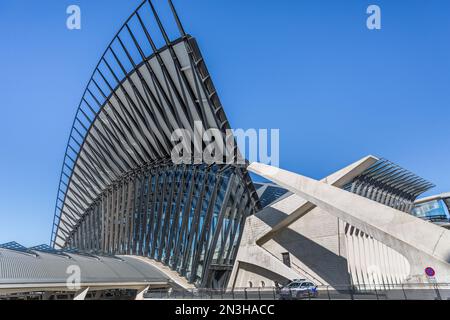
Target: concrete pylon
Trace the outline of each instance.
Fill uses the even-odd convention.
[[[366,156],[358,161],[322,179],[321,182],[340,188],[369,168],[369,167],[377,162],[378,158],[371,156]],[[290,204],[292,208],[287,210],[289,213],[286,218],[281,221],[275,226],[272,227],[270,231],[261,236],[256,242],[261,246],[279,232],[287,228],[306,214],[315,208],[315,205],[301,198],[300,198],[292,204]]]
[[[85,300],[86,297],[88,292],[89,292],[90,288],[89,287],[87,288],[83,288],[81,289],[77,292],[76,293],[73,300],[75,300],[80,301]]]
[[[145,286],[147,287],[143,287],[139,289],[135,298],[135,300],[144,300],[144,295],[150,288],[150,286]]]
[[[436,272],[436,282],[450,282],[450,231],[427,222],[403,212],[319,181],[277,168],[253,162],[247,169],[252,172],[276,183],[331,214],[357,228],[400,253],[409,261],[411,268],[411,274],[407,281],[413,283],[428,282],[424,271],[428,267],[432,267]]]
[[[259,273],[263,273],[267,276],[266,281],[282,282],[288,280],[306,278],[314,280],[316,284],[324,285],[328,285],[329,283],[304,264],[302,269],[298,263],[294,269],[286,265],[279,258],[280,252],[273,248],[267,247],[266,244],[287,230],[299,220],[311,212],[315,212],[317,208],[315,205],[303,199],[295,194],[293,194],[272,204],[246,220],[243,235],[228,286],[235,287],[239,281],[249,280],[251,278],[238,278],[242,269],[254,270],[259,269]],[[338,187],[341,187],[350,182],[356,177],[376,163],[379,159],[373,156],[369,155],[341,169],[322,179],[321,181]],[[344,283],[338,283],[345,285],[346,275],[337,277]],[[341,245],[337,244],[337,251],[330,251],[340,256],[339,248]],[[340,241],[340,234],[336,233],[338,244]],[[274,216],[269,221],[263,217]],[[330,220],[324,223],[330,228]],[[282,251],[290,251],[281,245]],[[334,264],[340,264],[336,260]],[[253,281],[257,282],[256,277]],[[257,279],[261,281],[262,277]],[[327,263],[331,263],[328,259]]]

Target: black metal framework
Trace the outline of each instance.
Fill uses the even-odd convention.
[[[246,191],[239,171],[232,167],[226,167],[199,165],[194,166],[186,165],[175,166],[170,163],[162,165],[157,165],[136,171],[124,177],[105,190],[86,212],[71,233],[68,242],[68,247],[75,247],[85,252],[146,256],[162,262],[198,286],[220,286],[226,283],[227,273],[224,278],[221,272],[231,270],[246,217],[254,210],[251,199]]]
[[[373,165],[351,182],[346,185],[343,189],[386,205],[405,212],[410,213],[414,206],[414,202],[419,195],[434,187],[434,185],[420,177],[409,171],[385,159],[380,159]]]
[[[75,247],[84,250],[114,254],[134,254],[148,256],[162,261],[198,285],[214,285],[215,281],[223,282],[234,258],[236,241],[240,239],[244,219],[260,207],[258,196],[245,167],[234,163],[175,165],[169,160],[176,144],[171,138],[175,129],[185,129],[194,134],[194,124],[201,123],[203,130],[218,129],[223,135],[221,144],[227,144],[226,132],[230,127],[203,58],[194,38],[186,34],[171,0],[168,4],[180,34],[175,39],[171,39],[153,3],[148,0],[143,2],[128,19],[113,39],[97,65],[84,93],[77,111],[66,150],[59,184],[51,242],[51,246],[57,248]],[[235,146],[233,156],[238,157],[239,152]],[[217,274],[206,272],[217,269]]]

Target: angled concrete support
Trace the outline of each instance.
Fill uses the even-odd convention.
[[[405,256],[411,265],[411,272],[408,282],[427,282],[424,272],[425,267],[433,267],[436,271],[436,281],[441,282],[450,282],[450,231],[421,220],[401,211],[389,207],[368,199],[316,180],[280,169],[258,163],[254,163],[249,166],[250,171],[272,181],[294,193],[323,210],[357,228]]]
[[[76,292],[73,300],[77,300],[80,301],[85,300],[85,299],[90,288],[89,287],[87,288],[83,288]]]
[[[235,287],[241,285],[243,280],[247,276],[241,276],[240,272],[244,269],[251,273],[252,268],[256,273],[266,273],[262,267],[271,272],[274,280],[283,278],[287,280],[299,278],[307,278],[314,280],[317,284],[328,285],[329,283],[303,264],[297,264],[293,261],[294,268],[286,266],[281,260],[280,251],[290,251],[276,241],[271,243],[271,240],[275,239],[291,228],[308,213],[318,218],[308,219],[309,224],[316,219],[328,219],[324,224],[329,230],[331,225],[335,224],[339,221],[321,215],[317,216],[318,207],[295,194],[293,194],[272,204],[246,220],[243,238],[240,244],[236,260],[228,287]],[[350,182],[378,161],[378,158],[369,155],[334,173],[321,180],[322,182],[341,187]],[[334,243],[327,242],[334,248],[328,248],[337,254],[336,259],[340,258],[339,244],[333,247]],[[341,234],[336,233],[334,239],[339,243]],[[255,281],[254,277],[250,276],[247,280]],[[277,242],[279,246],[278,250],[273,247]],[[347,280],[344,274],[341,279]],[[312,239],[309,243],[314,243]],[[339,262],[334,261],[337,265]],[[327,263],[331,263],[328,259]]]
[[[138,290],[135,300],[144,300],[144,295],[150,288],[150,286],[145,286],[147,287],[143,287],[139,289]]]
[[[273,206],[275,209],[279,209],[283,212],[288,214],[288,216],[276,225],[268,232],[263,235],[257,240],[257,244],[261,246],[282,230],[284,230],[316,207],[313,203],[307,201],[297,196],[293,196],[289,201],[281,201]],[[374,164],[378,159],[373,156],[368,156],[340,170],[321,180],[323,182],[340,188]],[[276,207],[281,206],[280,209]]]

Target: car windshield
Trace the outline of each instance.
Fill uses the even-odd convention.
[[[301,284],[297,283],[292,283],[288,285],[288,288],[296,288]]]

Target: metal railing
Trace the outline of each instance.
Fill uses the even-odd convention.
[[[450,284],[417,284],[387,285],[375,285],[346,286],[318,286],[316,290],[307,290],[301,291],[293,290],[283,290],[275,287],[255,288],[215,289],[194,289],[186,290],[182,289],[154,290],[149,291],[144,295],[144,299],[169,300],[450,300]]]

